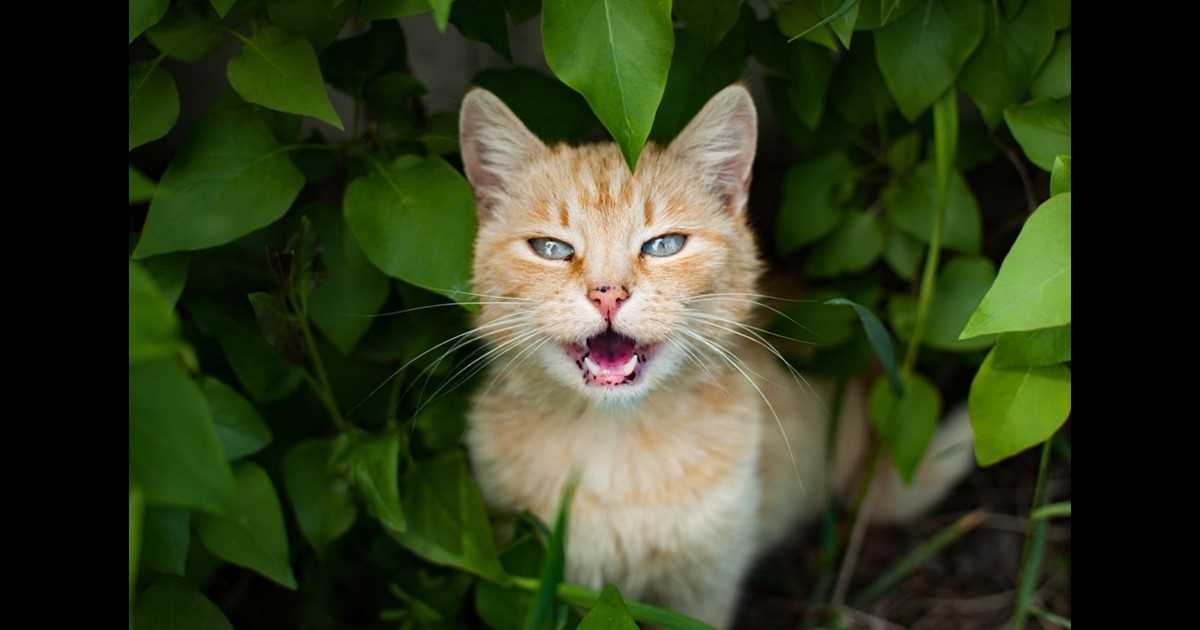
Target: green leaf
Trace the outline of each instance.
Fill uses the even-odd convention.
[[[303,371],[270,346],[247,315],[221,304],[204,299],[195,299],[184,303],[203,333],[218,340],[226,358],[246,392],[257,402],[264,403],[288,397],[303,381]]]
[[[533,606],[534,593],[515,587],[504,588],[486,581],[479,581],[476,587],[474,601],[476,612],[488,627],[497,630],[524,630]],[[543,562],[544,553],[536,538],[530,534],[524,534],[501,553],[501,560],[504,570],[510,575],[526,577],[536,577]]]
[[[743,0],[674,0],[673,9],[677,18],[683,22],[683,26],[707,45],[710,49],[716,47],[738,20]]]
[[[148,201],[152,198],[156,183],[132,165],[129,165],[129,204],[132,205],[143,203]]]
[[[360,20],[378,20],[416,15],[430,11],[430,5],[429,0],[363,0],[359,13]]]
[[[174,59],[190,63],[194,63],[202,60],[219,47],[223,40],[224,32],[216,15],[209,6],[195,3],[176,3],[161,20],[146,32],[146,36],[158,49]]]
[[[227,95],[195,128],[170,165],[160,181],[145,224],[142,237],[133,255],[135,259],[173,251],[202,249],[227,243],[273,222],[284,215],[304,185],[303,176],[291,163],[253,106]]]
[[[442,156],[459,152],[458,141],[458,112],[440,112],[429,116],[427,129],[419,135],[418,139],[426,149],[426,154]]]
[[[904,377],[905,393],[899,399],[880,379],[873,385],[868,398],[869,417],[881,440],[887,446],[893,462],[902,479],[907,483],[911,482],[932,438],[941,414],[942,402],[937,388],[920,374],[912,373]]]
[[[130,370],[130,457],[132,474],[144,490],[147,503],[191,508],[213,512],[222,512],[230,506],[234,490],[230,469],[223,456],[207,404],[201,391],[174,360],[166,359],[133,366]]]
[[[818,158],[798,163],[791,167],[785,176],[783,195],[776,228],[776,251],[783,256],[798,248],[821,239],[838,226],[843,217],[842,205],[853,191],[854,177],[852,166],[845,151],[838,151]]]
[[[318,31],[325,27],[331,19],[335,19],[344,5],[351,5],[351,11],[354,3],[343,0],[266,0],[266,6],[272,25],[297,33],[309,33]],[[259,30],[258,37],[263,33]],[[342,23],[346,22],[343,17]]]
[[[365,503],[369,513],[377,519],[391,532],[405,532],[408,528],[404,508],[401,504],[398,473],[402,443],[405,435],[395,430],[389,430],[380,434],[360,437],[345,452],[340,465],[345,466],[354,485]]]
[[[1030,216],[1002,264],[995,282],[968,321],[959,338],[964,339],[991,333],[1031,330],[1068,324],[1071,320],[1071,238],[1070,221],[1071,193],[1063,193],[1054,197],[1044,203]]]
[[[582,620],[578,626],[578,630],[637,630],[638,627],[617,590],[613,585],[609,584],[604,587],[599,599],[596,604]]]
[[[421,159],[403,155],[388,165],[373,161],[371,173],[353,181],[347,189],[343,203],[346,221],[369,260],[386,274],[461,301],[469,301],[472,250],[475,228],[475,214],[473,196],[465,179],[444,161],[435,157]]]
[[[283,457],[282,470],[284,484],[302,534],[319,555],[324,556],[330,545],[348,531],[353,525],[357,516],[357,509],[347,480],[338,475],[331,464],[337,452],[339,438],[307,440],[296,445]]]
[[[290,313],[278,296],[264,292],[255,292],[248,295],[247,298],[252,307],[258,328],[263,339],[273,348],[294,363],[302,363],[306,350],[304,339],[297,318]]]
[[[157,580],[144,592],[139,595],[137,604],[132,613],[130,625],[138,630],[234,630],[220,609],[188,582],[180,578],[164,577]]]
[[[162,573],[184,576],[190,539],[190,513],[184,509],[161,506],[150,506],[145,511],[141,557],[141,566]]]
[[[132,43],[139,35],[159,21],[165,14],[168,8],[169,0],[129,0],[128,7],[128,43]]]
[[[1042,367],[1002,368],[995,365],[995,348],[987,357],[973,380],[968,400],[968,411],[973,429],[976,459],[981,466],[988,466],[1047,440],[1066,420],[1070,413],[1071,393],[1069,369],[1062,365]]]
[[[932,162],[926,161],[917,166],[911,173],[900,178],[884,190],[882,199],[889,223],[926,243],[931,239],[934,223],[934,214],[938,200],[936,168]],[[948,249],[971,254],[979,253],[982,239],[982,230],[979,205],[963,177],[958,172],[952,172],[949,178],[943,226],[943,246]]]
[[[1033,98],[1061,98],[1071,94],[1071,32],[1065,32],[1059,35],[1052,53],[1038,73],[1029,89]]]
[[[789,37],[789,42],[796,38],[806,38],[836,50],[836,46],[824,30],[826,26],[834,33],[846,48],[850,48],[850,43],[859,11],[860,0],[793,0],[783,6],[776,15],[780,31]]]
[[[849,212],[843,218],[838,226],[829,237],[816,245],[809,258],[805,269],[807,275],[814,278],[835,276],[864,270],[876,261],[882,252],[884,244],[884,233],[876,217],[868,212]]]
[[[1050,196],[1053,197],[1063,193],[1067,193],[1071,191],[1071,159],[1069,155],[1056,156],[1053,167],[1051,171],[1050,190]]]
[[[884,119],[896,106],[876,62],[873,38],[861,38],[856,46],[843,55],[835,68],[829,89],[829,109],[841,119],[857,129]],[[870,6],[874,0],[865,0],[865,6]]]
[[[364,88],[363,97],[370,111],[391,118],[406,118],[412,109],[413,99],[427,93],[424,84],[411,74],[403,71],[388,71],[370,80]]]
[[[388,295],[389,285],[387,277],[371,264],[362,251],[337,208],[331,204],[319,202],[306,208],[306,216],[311,218],[321,242],[323,263],[326,271],[323,280],[309,297],[308,314],[326,336],[342,354],[348,355],[367,331]]]
[[[885,327],[869,308],[843,298],[836,298],[823,302],[830,305],[842,305],[852,307],[859,318],[873,350],[888,374],[893,388],[893,395],[904,396],[904,388],[898,372],[892,340]]]
[[[131,64],[129,68],[129,150],[165,136],[175,124],[179,113],[179,99],[174,77],[156,62]]]
[[[650,138],[664,146],[674,139],[714,94],[743,77],[745,68],[746,48],[746,33],[745,22],[739,22],[714,49],[692,31],[677,30],[668,80],[651,129]]]
[[[446,28],[451,12],[451,6],[454,0],[428,0],[428,3],[433,13],[436,25],[440,33],[444,32]]]
[[[1051,366],[1071,360],[1071,326],[1067,325],[1024,332],[1004,333],[997,338],[995,364],[999,368],[1017,368]]]
[[[990,335],[968,340],[958,340],[959,333],[995,279],[995,267],[991,261],[982,256],[961,256],[952,260],[943,267],[936,282],[936,289],[930,308],[922,343],[935,349],[952,352],[971,352],[989,347],[995,341]],[[898,294],[893,297],[889,307],[894,328],[898,336],[904,339],[910,339],[915,325],[917,305],[915,299],[908,295]]]
[[[539,574],[539,584],[527,626],[531,630],[540,630],[553,625],[557,603],[557,592],[559,584],[564,580],[566,552],[569,532],[569,515],[578,481],[575,477],[570,477],[565,483],[560,494],[559,508],[553,531],[547,543],[547,550]]]
[[[628,165],[633,170],[651,129],[654,117],[666,85],[674,41],[669,0],[544,0],[542,24],[543,44],[546,60],[556,76],[569,86],[581,93],[620,147]]]
[[[269,428],[252,404],[233,388],[210,376],[205,376],[200,381],[200,386],[208,402],[218,436],[221,441],[227,460],[232,461],[257,452],[271,442],[273,436]]]
[[[242,38],[243,48],[230,60],[227,74],[231,86],[247,101],[284,112],[315,117],[343,130],[343,125],[329,98],[312,45],[305,37],[269,25],[250,39]]]
[[[903,231],[893,227],[886,230],[886,241],[882,255],[885,261],[900,277],[911,282],[915,279],[920,263],[925,252],[921,242]]]
[[[254,571],[289,589],[295,590],[297,586],[289,561],[287,534],[279,500],[270,479],[262,468],[252,462],[241,462],[235,469],[236,485],[233,504],[227,516],[197,515],[196,530],[202,542],[214,555],[234,564]]]
[[[916,164],[921,154],[921,136],[915,131],[910,131],[895,139],[887,149],[885,157],[887,164],[895,171],[901,173],[906,172]]]
[[[876,55],[881,72],[902,113],[908,120],[913,121],[942,95],[954,83],[956,76],[984,37],[986,9],[983,2],[955,0],[926,0],[900,20],[878,30],[875,35]]]
[[[450,20],[464,37],[485,43],[511,63],[513,59],[509,41],[508,27],[504,6],[498,0],[457,0],[451,8]]]
[[[138,486],[131,484],[129,492],[129,603],[132,604],[138,571],[142,541],[142,524],[144,512],[144,495]]]
[[[1071,155],[1071,98],[1068,96],[1061,99],[1039,99],[1005,109],[1004,116],[1008,127],[1028,158],[1035,164],[1046,171],[1052,170],[1054,158],[1059,155]]]
[[[788,98],[793,108],[803,122],[811,129],[817,129],[825,109],[825,94],[833,69],[833,61],[829,52],[816,46],[798,42],[791,45],[789,58],[792,78],[788,91]]]
[[[428,461],[416,463],[406,474],[401,487],[402,502],[408,526],[405,532],[388,531],[395,539],[418,555],[435,564],[461,569],[506,586],[509,580],[498,560],[488,517],[482,498],[461,452],[456,450],[441,454]]]
[[[977,50],[963,68],[960,83],[979,106],[989,127],[994,126],[1005,108],[1021,101],[1028,92],[1040,67],[1050,54],[1054,44],[1054,28],[1050,22],[1051,0],[1026,0],[1018,13],[1010,18],[995,16],[988,23],[987,34]]]
[[[228,14],[232,7],[236,4],[237,0],[211,0],[211,4],[219,16],[223,19]]]
[[[516,66],[508,69],[495,68],[484,70],[474,76],[473,83],[492,92],[506,104],[527,126],[537,136],[547,142],[562,141],[580,141],[597,122],[586,102],[580,95],[555,79],[528,67]]]
[[[320,54],[320,67],[325,80],[337,88],[351,95],[361,95],[368,81],[390,70],[407,71],[406,41],[398,22],[394,20],[371,22],[369,29],[365,33],[335,42]],[[368,7],[364,4],[364,13]],[[365,14],[360,16],[367,20]]]
[[[859,5],[859,15],[854,27],[856,31],[863,31],[874,30],[903,18],[923,1],[921,0],[860,0]]]
[[[180,349],[182,342],[179,336],[179,323],[171,303],[158,287],[150,275],[139,263],[129,261],[129,364],[134,365],[174,356]]]

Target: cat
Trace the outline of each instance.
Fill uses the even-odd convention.
[[[829,383],[795,381],[773,354],[742,328],[755,306],[755,286],[764,269],[745,213],[757,138],[757,111],[746,87],[736,83],[715,94],[668,147],[647,143],[631,173],[618,147],[611,142],[575,146],[543,143],[493,94],[479,87],[467,92],[460,110],[460,150],[478,210],[472,281],[481,301],[478,328],[498,360],[471,402],[466,437],[472,468],[489,508],[498,512],[529,511],[553,523],[564,484],[576,470],[579,476],[568,528],[566,580],[598,590],[610,582],[627,598],[671,608],[723,629],[732,624],[743,578],[755,560],[825,506],[827,489],[845,493],[864,456],[867,426],[863,383],[853,381],[846,389],[838,433],[836,471],[826,480],[825,433],[834,387]],[[879,469],[873,521],[903,521],[933,505],[974,466],[966,414],[960,408],[938,431],[912,486],[901,484],[886,460]]]

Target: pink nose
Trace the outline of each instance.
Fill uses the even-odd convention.
[[[628,299],[629,295],[628,291],[624,287],[610,286],[599,286],[588,291],[588,298],[594,304],[601,314],[607,320],[611,320],[622,303]]]

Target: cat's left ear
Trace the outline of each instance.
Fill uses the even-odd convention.
[[[667,151],[671,157],[688,163],[698,170],[705,187],[720,199],[731,212],[738,213],[743,211],[747,202],[757,138],[757,114],[751,95],[743,85],[735,84],[725,88],[712,97],[681,133],[671,143]]]
[[[490,217],[514,177],[527,162],[546,147],[497,96],[483,88],[475,88],[466,94],[461,107],[459,121],[460,150],[466,175],[474,191],[478,215],[481,220]]]

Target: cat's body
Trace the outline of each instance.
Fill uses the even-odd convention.
[[[567,580],[596,589],[613,582],[625,597],[665,605],[724,628],[731,623],[742,578],[753,561],[824,505],[828,491],[844,489],[861,461],[867,430],[861,383],[851,383],[842,409],[834,477],[826,480],[825,444],[833,387],[822,383],[799,384],[761,344],[764,340],[746,326],[761,265],[744,213],[757,126],[754,108],[745,89],[735,85],[718,94],[669,148],[648,145],[631,174],[615,144],[545,147],[493,95],[477,89],[466,97],[460,119],[464,164],[476,194],[480,223],[475,255],[475,288],[484,302],[479,325],[499,360],[473,403],[467,439],[475,474],[491,509],[508,512],[528,510],[552,523],[566,479],[577,471],[580,483],[571,509],[567,561]],[[879,515],[899,519],[930,505],[971,466],[967,452],[928,460],[912,488],[902,488],[889,472],[880,479]],[[970,440],[963,413],[937,435],[931,453]]]

